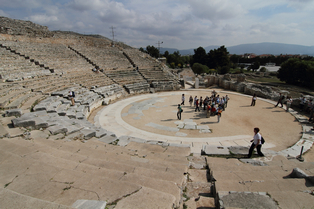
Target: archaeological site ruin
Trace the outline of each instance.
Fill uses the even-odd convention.
[[[46,27],[31,22],[0,17],[0,105],[1,109],[0,138],[0,208],[85,208],[106,209],[175,208],[179,209],[214,208],[314,208],[314,158],[311,150],[314,140],[314,131],[306,116],[293,108],[299,106],[298,98],[294,99],[290,112],[281,107],[274,108],[280,93],[268,86],[246,82],[245,75],[212,75],[196,76],[194,85],[181,74],[172,71],[162,62],[135,48],[99,35],[85,35],[63,31],[51,31]],[[215,117],[206,118],[205,112],[196,113],[188,103],[188,97],[198,95],[202,96],[211,95],[214,88],[222,96],[229,95],[230,101],[218,124]],[[263,150],[265,157],[246,158],[255,126],[260,126],[266,140]],[[186,94],[186,103],[183,107],[182,122],[176,119],[177,104],[181,102],[181,94]],[[248,107],[254,93],[258,98],[256,107]]]

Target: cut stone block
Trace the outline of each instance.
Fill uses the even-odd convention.
[[[42,118],[40,117],[36,117],[38,118],[34,118],[35,122],[35,128],[38,129],[43,128],[47,128],[48,126],[48,122]]]
[[[247,155],[249,151],[249,148],[248,147],[236,146],[231,146],[230,148],[229,146],[229,151],[233,154]]]
[[[22,110],[20,109],[13,109],[9,110],[6,110],[5,113],[5,117],[9,117],[13,116],[20,117],[22,114]]]
[[[202,153],[208,155],[229,155],[230,153],[228,147],[220,146],[216,146],[204,145],[202,149]]]
[[[74,203],[73,203],[72,207],[78,209],[105,209],[106,205],[107,202],[105,201],[89,200],[78,200]]]
[[[61,133],[66,133],[68,130],[66,127],[58,125],[54,126],[50,126],[48,129],[52,135],[55,135]]]
[[[11,120],[14,127],[35,127],[35,122],[34,118],[15,118],[17,119],[13,119]]]
[[[105,135],[107,136],[104,136],[98,139],[99,141],[110,144],[111,143],[112,143],[117,140],[117,137],[109,135]]]
[[[79,131],[84,135],[84,139],[86,139],[86,140],[96,136],[96,131],[91,129],[87,129],[85,128]]]

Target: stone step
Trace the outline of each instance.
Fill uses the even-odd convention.
[[[19,90],[13,91],[6,95],[2,97],[0,97],[0,108],[4,108],[7,105],[13,100],[16,98],[17,98],[21,95],[27,94],[30,93],[30,90],[21,89]]]
[[[31,209],[37,208],[58,209],[72,209],[73,207],[68,206],[43,200],[25,195],[6,189],[0,188],[0,199],[3,201],[0,201],[0,208],[8,208],[6,209],[13,208],[18,208]]]
[[[130,195],[131,196],[126,197],[121,200],[116,204],[115,209],[135,209],[133,208],[142,209],[147,209],[147,207],[152,208],[176,208],[179,206],[175,205],[176,200],[174,196],[152,189],[144,187],[143,186],[140,190],[135,193]]]
[[[30,98],[34,96],[36,94],[32,93],[29,93],[25,94],[15,99],[8,104],[4,106],[4,109],[13,109],[20,108],[22,105],[24,103]]]
[[[180,190],[177,185],[178,184],[163,180],[156,180],[151,174],[147,175],[143,175],[138,171],[133,171],[133,173],[129,173],[126,171],[118,173],[117,172],[113,173],[107,169],[102,168],[89,165],[86,156],[79,156],[73,153],[68,153],[73,156],[71,157],[83,162],[71,162],[71,159],[59,159],[63,156],[61,152],[55,149],[53,150],[45,145],[40,148],[36,147],[29,148],[24,158],[31,164],[26,164],[24,167],[19,169],[21,171],[14,171],[19,173],[27,167],[27,173],[32,173],[36,170],[41,170],[41,174],[37,173],[36,175],[38,179],[29,179],[28,184],[35,180],[37,187],[46,187],[45,191],[41,191],[40,195],[43,199],[48,198],[48,194],[44,194],[49,187],[50,192],[60,190],[60,186],[55,186],[61,184],[65,188],[72,189],[76,188],[84,189],[84,191],[92,191],[96,190],[99,196],[103,195],[103,200],[105,199],[113,203],[119,195],[115,193],[121,194],[121,190],[136,188],[135,191],[143,187],[143,185],[150,188],[159,189],[169,196],[176,196],[175,200],[175,204],[178,204],[180,199]],[[29,174],[22,174],[10,184],[11,188],[22,193],[26,192],[26,187],[21,187],[23,177],[24,178],[28,178]],[[91,182],[95,178],[95,183],[99,181],[101,188],[95,188],[90,188]],[[19,158],[22,153],[18,152],[15,157],[11,155],[6,157],[9,159]],[[74,199],[68,198],[63,204],[69,205],[72,200]],[[9,166],[9,161],[5,164],[1,165],[1,167]],[[102,188],[115,188],[109,191],[108,189],[103,190]],[[42,152],[49,149],[50,153],[44,153]],[[32,196],[36,196],[37,192],[34,193],[30,192]],[[165,176],[159,171],[157,175]],[[67,184],[63,182],[75,182],[72,184]],[[49,175],[45,172],[47,168],[49,171]],[[50,179],[48,184],[46,180]],[[55,195],[54,198],[60,198]],[[7,155],[8,152],[3,152]],[[14,177],[12,174],[10,178]],[[0,169],[4,171],[6,169]],[[17,149],[21,150],[22,148]]]

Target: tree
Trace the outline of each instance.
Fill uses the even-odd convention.
[[[261,67],[260,70],[260,72],[266,72],[268,70],[264,67]]]
[[[219,66],[219,73],[222,74],[226,74],[230,72],[230,67],[228,66],[224,66],[220,68]]]
[[[166,50],[163,56],[166,58],[169,56],[169,52],[167,51]]]
[[[252,70],[254,71],[252,72],[257,71],[258,68],[259,70],[260,64],[257,60],[256,63],[255,61],[251,67]]]
[[[209,68],[205,65],[203,65],[199,63],[194,63],[192,67],[193,72],[197,74],[208,73],[209,73]]]
[[[217,69],[219,68],[221,72],[229,71],[230,69],[230,64],[229,53],[225,47],[226,46],[221,46],[220,48],[212,50],[208,53],[208,59],[207,66],[210,68]],[[223,69],[225,70],[221,71],[223,67],[225,68]]]
[[[146,50],[144,52],[148,53],[150,56],[157,58],[159,58],[159,49],[153,46],[148,45],[146,48]],[[140,49],[141,51],[141,48]],[[142,49],[143,51],[143,48]]]
[[[291,58],[289,59],[283,63],[278,71],[278,73],[277,77],[282,81],[284,81],[289,84],[299,85],[307,87],[314,88],[314,60],[303,60],[296,58]]]
[[[196,49],[194,49],[194,56],[193,54],[191,64],[194,65],[194,63],[198,63],[204,65],[206,65],[207,59],[207,57],[205,49],[203,47],[199,47]]]

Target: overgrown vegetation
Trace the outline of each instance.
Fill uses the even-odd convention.
[[[291,58],[283,63],[278,71],[278,78],[282,81],[286,82],[288,84],[296,85],[306,87],[313,89],[314,89],[314,57],[310,60],[304,60],[296,58]]]

